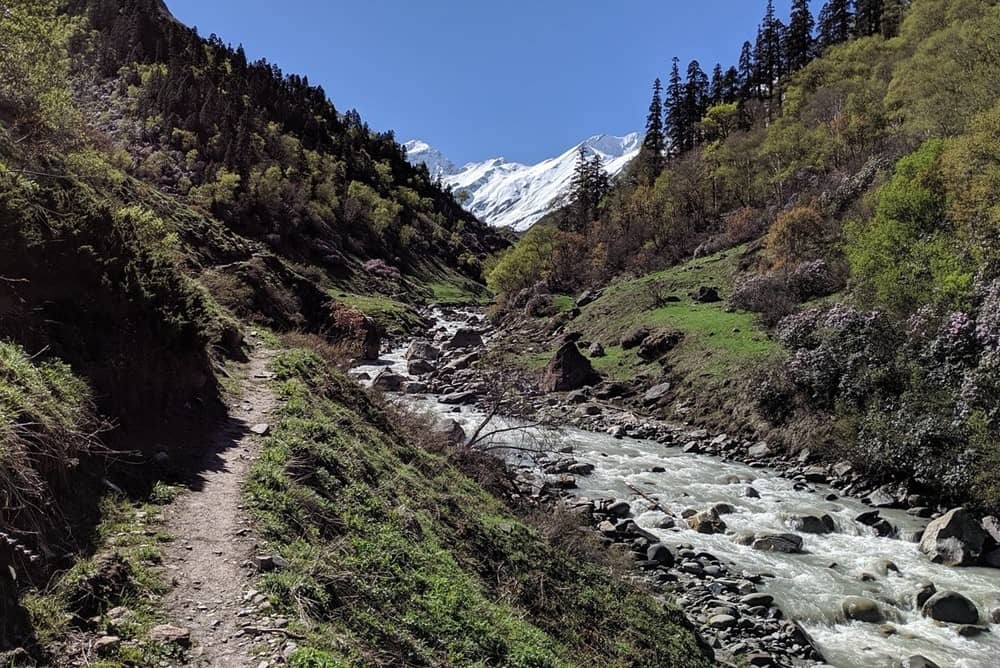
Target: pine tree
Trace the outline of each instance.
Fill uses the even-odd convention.
[[[724,101],[725,95],[725,80],[722,65],[717,62],[713,69],[710,87],[710,99],[709,104],[712,106],[719,104]]]
[[[707,76],[701,68],[699,61],[695,60],[689,63],[687,70],[687,77],[684,87],[683,115],[684,119],[684,140],[682,146],[682,150],[691,150],[697,143],[698,138],[696,131],[697,126],[704,116],[707,109],[709,96],[709,81]]]
[[[739,78],[739,74],[736,67],[732,66],[724,73],[723,96],[723,102],[728,103],[736,102],[739,98],[740,93]]]
[[[759,28],[754,54],[756,65],[755,83],[764,87],[767,99],[773,99],[777,82],[784,72],[783,53],[782,45],[783,41],[784,26],[775,16],[773,0],[768,0],[765,16]]]
[[[641,169],[645,178],[651,183],[659,174],[663,166],[664,153],[666,144],[663,124],[664,114],[662,83],[658,77],[653,84],[653,92],[646,124],[646,133],[640,155]]]
[[[854,27],[856,36],[868,36],[882,33],[882,24],[884,8],[884,0],[854,0],[854,8],[855,20]]]
[[[684,88],[680,75],[678,58],[674,57],[672,61],[672,67],[667,89],[667,99],[665,107],[665,113],[666,119],[665,126],[671,154],[675,155],[681,153],[687,132],[685,123],[684,108]]]
[[[565,231],[580,232],[589,223],[597,219],[601,202],[610,191],[610,180],[605,170],[600,156],[596,153],[588,157],[587,145],[580,145],[572,179],[570,197],[572,215],[561,220],[560,226]]]
[[[851,0],[829,0],[820,13],[819,22],[819,48],[824,50],[834,45],[847,41],[853,33],[853,15],[851,9]]]
[[[809,0],[793,0],[789,24],[784,43],[785,61],[790,72],[799,70],[812,60],[814,49],[813,31],[815,27],[815,22],[809,7]]]
[[[755,68],[753,58],[752,47],[749,41],[745,41],[742,48],[738,66],[738,82],[740,99],[745,102],[750,99],[755,84],[754,77],[754,72]]]

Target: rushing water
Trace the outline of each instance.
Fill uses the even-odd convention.
[[[953,568],[932,564],[911,541],[875,537],[872,530],[855,522],[853,517],[871,508],[851,498],[825,499],[833,490],[817,485],[814,490],[795,490],[793,482],[768,469],[755,468],[705,455],[688,454],[653,441],[614,438],[608,435],[567,428],[560,435],[567,445],[573,445],[575,459],[595,465],[593,475],[578,477],[577,495],[591,498],[612,497],[630,500],[637,523],[673,547],[686,543],[729,563],[731,570],[768,575],[759,590],[771,594],[788,619],[798,620],[818,644],[828,663],[839,668],[890,668],[912,655],[923,655],[945,668],[983,668],[1000,666],[1000,625],[992,625],[989,632],[969,639],[959,635],[954,626],[942,625],[921,616],[913,597],[923,584],[932,581],[939,591],[954,590],[975,601],[985,622],[991,611],[1000,607],[1000,570],[979,568]],[[734,542],[732,533],[789,533],[791,516],[828,514],[836,520],[837,532],[825,535],[803,534],[805,554],[765,553]],[[650,504],[630,488],[640,489],[677,517],[686,509],[704,510],[719,502],[732,505],[736,512],[724,516],[728,534],[706,535],[686,529],[658,529],[665,513],[648,509]],[[888,623],[896,628],[895,634],[884,636],[878,624],[844,621],[841,608],[844,598],[855,594],[878,601]],[[467,406],[459,413],[427,396],[409,398],[429,410],[466,422],[468,428],[477,425],[482,416]],[[882,514],[904,533],[922,528],[926,523],[901,511],[883,510]],[[386,365],[405,376],[404,348],[386,355],[381,365],[355,369],[373,376]],[[751,484],[761,497],[749,498],[743,493]],[[899,572],[885,571],[885,559],[897,565]],[[446,322],[448,332],[459,326],[456,322]],[[652,467],[662,467],[665,472],[651,473]],[[507,438],[522,438],[516,431]]]

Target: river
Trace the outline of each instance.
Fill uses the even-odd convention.
[[[674,550],[686,545],[710,553],[729,566],[731,571],[766,575],[759,591],[772,595],[786,617],[798,621],[816,643],[828,663],[839,668],[889,668],[914,655],[921,655],[946,668],[989,668],[1000,666],[1000,625],[975,637],[961,637],[954,626],[940,624],[922,616],[914,601],[915,593],[929,581],[940,591],[954,590],[975,602],[985,623],[992,611],[1000,608],[1000,569],[952,568],[931,563],[912,541],[877,537],[872,529],[854,521],[857,515],[872,508],[857,500],[843,497],[826,500],[835,490],[818,484],[805,489],[773,470],[752,467],[706,455],[688,454],[654,441],[623,439],[568,427],[558,437],[574,448],[573,457],[596,467],[590,476],[579,476],[573,494],[591,499],[614,498],[629,500],[637,525],[653,533]],[[802,534],[804,554],[761,552],[733,540],[740,533],[795,533],[788,522],[795,515],[826,515],[833,517],[837,530],[828,534]],[[703,510],[723,502],[735,509],[724,517],[728,529],[725,534],[702,534],[686,528],[659,529],[665,513],[649,510],[650,502],[632,490],[637,488],[679,518],[685,509]],[[862,596],[877,601],[892,632],[883,624],[844,620],[841,606],[847,596]],[[483,417],[474,407],[441,406],[434,395],[406,396],[418,406],[474,427]],[[406,376],[405,345],[383,356],[379,364],[356,368],[353,373],[375,375],[386,367]],[[922,529],[928,523],[903,512],[883,509],[881,513],[905,535]],[[457,329],[458,320],[441,320],[445,333]],[[759,499],[745,495],[749,485],[759,493]],[[886,560],[898,567],[898,572],[886,569]],[[516,431],[506,438],[523,438]]]

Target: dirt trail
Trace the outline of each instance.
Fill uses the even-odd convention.
[[[241,487],[261,446],[262,436],[251,431],[255,426],[267,423],[277,401],[269,382],[267,366],[274,353],[258,348],[253,351],[248,367],[244,396],[229,408],[229,416],[204,445],[202,465],[187,491],[170,506],[165,517],[167,530],[175,539],[165,549],[164,564],[174,585],[163,601],[171,623],[190,630],[193,664],[223,668],[257,667],[260,657],[254,659],[252,649],[261,640],[247,635],[242,628],[253,620],[247,613],[252,605],[243,599],[254,570],[246,566],[253,555],[254,542],[249,520],[241,508]]]

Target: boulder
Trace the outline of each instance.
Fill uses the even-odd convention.
[[[591,365],[590,361],[581,354],[575,342],[566,342],[558,350],[546,368],[542,384],[542,389],[547,392],[559,392],[575,390],[583,386],[597,383],[601,379]]]
[[[954,591],[942,591],[931,596],[924,604],[921,611],[923,615],[937,621],[958,624],[977,624],[979,620],[979,611],[973,602],[964,596]]]
[[[606,352],[603,346],[598,342],[594,342],[588,349],[588,355],[592,358],[602,358],[606,356]]]
[[[725,523],[714,510],[709,510],[694,514],[687,519],[689,527],[699,533],[708,534],[724,533],[727,527]]]
[[[673,555],[667,546],[661,543],[654,543],[647,548],[646,552],[647,560],[657,562],[657,564],[669,567],[674,564],[674,559]]]
[[[761,458],[770,457],[773,453],[769,445],[763,441],[750,447],[748,451],[749,456],[753,458]]]
[[[705,286],[701,286],[691,294],[692,298],[699,303],[716,303],[722,301],[717,288]]]
[[[387,369],[383,369],[375,378],[372,383],[372,387],[388,392],[396,392],[400,391],[402,385],[406,378]]]
[[[788,553],[793,554],[802,552],[803,539],[799,536],[794,534],[770,534],[768,535],[760,535],[752,542],[752,548],[761,551]]]
[[[870,623],[879,623],[884,621],[884,617],[877,603],[870,599],[858,596],[851,596],[843,600],[842,609],[844,614],[848,620],[859,621]]]
[[[806,468],[803,472],[803,476],[806,481],[812,483],[826,483],[828,480],[828,476],[825,467],[814,465]]]
[[[402,388],[402,392],[408,395],[427,394],[429,391],[429,387],[426,383],[415,381],[411,381],[403,384]]]
[[[630,505],[627,501],[619,500],[609,504],[605,510],[607,514],[613,517],[623,518],[628,516],[631,511]]]
[[[468,354],[457,358],[448,363],[445,368],[449,371],[461,371],[469,368],[474,363],[481,359],[481,354],[478,352],[472,352]]]
[[[620,340],[620,344],[623,349],[627,350],[635,348],[641,344],[651,332],[647,328],[643,327],[639,327],[624,335]]]
[[[426,375],[432,373],[435,369],[434,365],[428,361],[423,359],[416,359],[410,361],[408,364],[407,370],[409,374],[415,376]]]
[[[483,343],[482,337],[478,331],[468,328],[459,328],[447,343],[445,343],[444,348],[450,350],[481,347]]]
[[[929,523],[920,542],[920,550],[935,562],[950,566],[958,566],[971,565],[977,562],[982,552],[987,535],[980,525],[976,523],[964,508],[959,507],[951,510],[941,517]]]
[[[670,383],[660,383],[647,390],[643,397],[643,404],[649,406],[657,404],[668,396],[672,387]]]
[[[408,348],[405,356],[407,360],[416,360],[435,361],[441,358],[441,352],[428,341],[417,340],[412,342]]]
[[[774,600],[772,595],[761,593],[752,593],[743,596],[738,600],[742,604],[751,607],[769,607],[773,604]]]
[[[433,433],[435,437],[442,439],[450,445],[460,445],[464,443],[467,437],[464,428],[456,421],[452,419],[441,419],[433,426]]]
[[[373,361],[379,358],[383,336],[383,329],[372,319],[368,318],[361,343],[361,356],[363,360],[369,361]]]
[[[737,623],[737,619],[731,615],[723,614],[718,614],[710,617],[707,621],[708,626],[717,629],[728,629],[734,627]]]
[[[809,515],[792,517],[790,523],[792,528],[803,533],[818,534],[826,534],[834,532],[836,527],[833,518],[826,514],[820,517]]]
[[[653,361],[658,359],[677,346],[683,337],[683,334],[679,332],[673,332],[661,331],[649,335],[642,340],[637,353],[640,358],[646,361]]]
[[[475,390],[467,390],[444,395],[439,398],[439,403],[447,405],[470,405],[475,403],[479,395]]]

